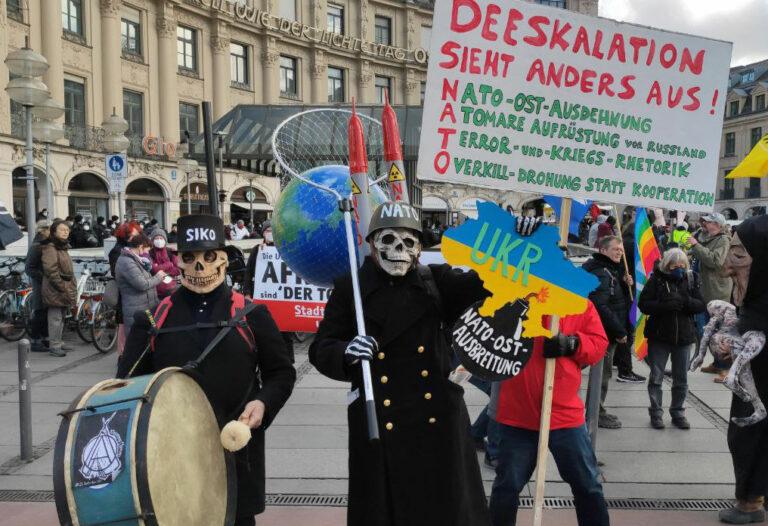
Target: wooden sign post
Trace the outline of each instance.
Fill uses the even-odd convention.
[[[534,516],[533,525],[538,526],[542,524],[548,454],[548,449],[555,375],[556,358],[547,358],[545,365],[545,372],[538,445],[536,476],[536,484],[534,502]],[[567,250],[569,227],[572,202],[570,198],[563,198],[561,206],[559,222],[560,244],[561,248]],[[556,337],[559,332],[559,316],[554,315],[551,319],[551,327],[552,337]]]

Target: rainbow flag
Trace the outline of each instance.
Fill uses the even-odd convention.
[[[635,221],[635,283],[636,291],[630,314],[630,321],[634,327],[634,351],[639,361],[646,357],[648,351],[646,338],[644,336],[644,329],[647,317],[638,308],[638,299],[653,270],[655,262],[659,260],[661,256],[645,208],[637,209]]]

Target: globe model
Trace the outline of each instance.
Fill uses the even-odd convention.
[[[303,279],[315,285],[330,287],[335,279],[350,271],[343,214],[339,209],[337,200],[332,194],[308,184],[294,177],[283,190],[275,206],[272,225],[275,244],[285,264]],[[332,188],[344,197],[351,193],[351,180],[348,166],[328,165],[308,170],[301,175],[314,183]],[[371,210],[388,199],[377,185],[370,188]],[[357,228],[353,217],[353,229],[357,237]]]

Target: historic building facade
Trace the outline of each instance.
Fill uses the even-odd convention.
[[[739,220],[758,214],[765,214],[768,197],[768,186],[764,178],[725,179],[726,175],[742,161],[760,139],[768,133],[768,59],[759,62],[732,68],[730,74],[729,88],[726,103],[719,167],[716,209],[724,214],[728,219]]]
[[[362,103],[380,103],[387,92],[395,105],[419,105],[425,85],[427,54],[432,18],[431,0],[0,0],[0,196],[23,219],[25,191],[23,178],[23,112],[3,91],[9,75],[2,61],[8,52],[22,47],[27,37],[32,48],[45,56],[51,66],[43,79],[55,100],[65,105],[66,138],[50,146],[50,178],[46,177],[42,145],[35,144],[37,210],[51,206],[55,216],[116,214],[119,206],[106,178],[101,123],[114,111],[128,120],[130,143],[126,195],[127,212],[136,217],[155,217],[166,226],[188,210],[187,175],[178,171],[176,149],[185,129],[193,136],[202,130],[201,101],[212,100],[214,121],[239,104],[330,105],[358,100]],[[225,167],[223,180],[226,197],[222,207],[227,218],[239,217],[253,205],[260,217],[268,216],[280,190],[278,177]],[[191,174],[189,204],[193,211],[206,210],[207,188],[201,172]]]

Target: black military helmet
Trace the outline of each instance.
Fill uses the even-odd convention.
[[[378,206],[374,211],[371,218],[366,239],[367,240],[372,236],[375,231],[387,228],[406,228],[414,231],[417,235],[421,236],[421,227],[417,210],[407,203],[389,201]]]
[[[177,240],[177,247],[179,252],[185,252],[223,249],[225,246],[225,235],[223,221],[218,217],[210,215],[188,215],[180,217],[177,222],[178,233]]]

